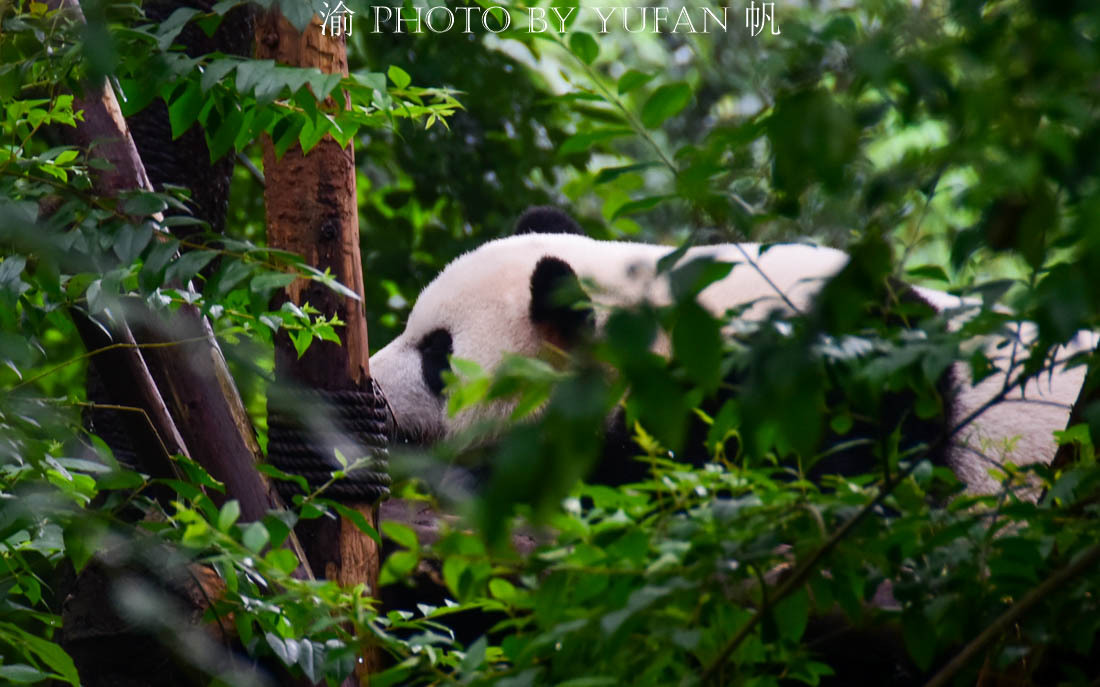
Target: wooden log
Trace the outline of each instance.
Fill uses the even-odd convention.
[[[218,503],[230,498],[240,501],[242,521],[261,520],[269,510],[283,508],[281,500],[255,467],[262,457],[251,422],[208,321],[193,307],[183,306],[166,322],[156,317],[138,304],[138,310],[130,309],[128,318],[140,340],[147,343],[176,345],[149,347],[142,351],[158,387],[165,396],[193,458],[226,487],[225,496],[213,492],[209,495]]]

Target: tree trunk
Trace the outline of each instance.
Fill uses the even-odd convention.
[[[1070,416],[1067,422],[1067,428],[1084,422],[1088,419],[1085,414],[1086,409],[1093,404],[1100,401],[1100,352],[1093,351],[1081,390],[1071,410]],[[1052,467],[1057,470],[1063,470],[1069,468],[1079,460],[1080,446],[1075,442],[1069,442],[1059,446],[1052,462]],[[1094,446],[1100,445],[1100,436],[1093,432],[1091,438]]]
[[[262,458],[247,415],[208,322],[193,312],[182,310],[165,326],[158,316],[140,307],[128,309],[129,320],[142,324],[142,339],[135,339],[127,322],[114,323],[113,341],[138,345],[178,339],[180,334],[203,337],[203,342],[157,349],[156,355],[133,348],[125,357],[126,371],[112,370],[107,390],[150,387],[150,374],[161,385],[155,396],[147,392],[142,407],[154,423],[163,443],[188,455],[227,485],[227,496],[212,495],[218,500],[236,497],[240,502],[243,521],[260,520],[270,508],[279,507],[280,502],[254,467]],[[95,178],[96,192],[110,197],[129,189],[153,189],[112,90],[105,84],[98,87],[88,85],[74,106],[84,110],[84,121],[72,131],[74,143],[87,150],[95,141],[94,155],[111,164]],[[75,0],[60,0],[57,4],[81,16]],[[161,406],[170,412],[162,419]]]
[[[249,420],[208,322],[192,309],[181,310],[165,328],[158,317],[140,305],[126,308],[127,319],[98,324],[79,311],[72,316],[89,352],[113,345],[112,351],[92,357],[108,394],[135,410],[153,430],[145,433],[140,422],[128,423],[140,431],[132,436],[150,474],[171,475],[176,466],[171,457],[178,453],[190,457],[227,485],[226,497],[240,501],[242,520],[258,520],[281,502],[254,468],[261,456]],[[61,641],[72,654],[84,679],[98,684],[127,685],[186,684],[187,677],[170,666],[171,647],[150,641],[135,660],[130,626],[115,622],[113,602],[108,592],[114,578],[132,573],[111,563],[102,566],[93,561],[82,576],[68,581]],[[74,106],[84,111],[84,119],[71,133],[73,143],[87,150],[94,141],[93,155],[109,163],[94,179],[96,194],[111,196],[128,189],[153,189],[114,95],[108,84],[88,85]],[[199,584],[203,591],[194,595],[192,607],[201,618],[202,609],[217,592],[217,585]],[[84,20],[76,0],[54,0],[53,6],[67,10],[77,22]],[[143,344],[172,341],[181,334],[196,339],[181,345],[142,349]],[[129,321],[141,325],[142,339],[135,338]],[[303,555],[299,575],[311,577]],[[194,628],[180,627],[176,639]]]
[[[306,155],[295,145],[277,160],[271,139],[264,137],[265,204],[267,211],[267,235],[269,246],[301,254],[308,263],[322,270],[328,269],[342,283],[362,297],[363,279],[360,253],[354,155],[351,147],[343,148],[328,136]],[[285,332],[276,337],[275,362],[277,381],[325,391],[371,392],[366,320],[361,302],[338,294],[316,281],[299,280],[288,287],[284,296],[298,305],[307,302],[327,316],[337,315],[345,324],[338,331],[343,345],[316,340],[300,359]],[[365,583],[375,595],[380,558],[377,544],[347,520],[335,522],[322,519],[300,523],[299,532],[314,570],[345,585]],[[257,57],[296,67],[316,67],[325,72],[347,74],[346,48],[342,37],[323,36],[315,23],[300,33],[275,9],[257,19]],[[377,525],[377,507],[371,503],[350,504],[362,513],[373,527]],[[362,685],[374,662],[364,655],[365,663],[356,668]]]

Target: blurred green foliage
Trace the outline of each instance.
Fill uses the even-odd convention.
[[[135,4],[105,0],[83,3],[87,24],[70,25],[41,2],[0,3],[0,561],[0,679],[20,684],[79,681],[71,660],[58,645],[60,576],[107,547],[130,561],[154,555],[212,565],[227,586],[210,615],[232,618],[247,653],[309,679],[334,684],[351,670],[358,636],[371,636],[393,659],[371,684],[816,684],[835,670],[806,632],[815,619],[838,609],[850,624],[898,629],[916,672],[933,669],[1022,602],[1024,612],[979,645],[954,677],[960,685],[1001,674],[1024,684],[1089,684],[1098,628],[1095,515],[1098,477],[1091,441],[1100,429],[1100,409],[1091,403],[1061,439],[1081,447],[1080,461],[1063,469],[1001,467],[995,495],[956,495],[953,476],[886,440],[875,448],[882,463],[871,474],[817,484],[807,479],[826,431],[841,434],[887,390],[911,390],[923,412],[937,410],[937,373],[959,359],[988,374],[972,343],[1021,319],[1037,322],[1040,338],[1002,370],[1008,389],[1049,368],[1051,351],[1079,330],[1100,326],[1100,293],[1088,275],[1100,273],[1100,120],[1096,117],[1100,8],[1088,0],[884,0],[774,4],[778,34],[751,36],[732,5],[727,31],[702,34],[599,32],[591,17],[570,22],[565,33],[526,31],[527,4],[506,4],[516,22],[502,33],[376,34],[364,15],[349,43],[351,75],[342,79],[219,54],[188,58],[172,44],[187,21],[210,31],[234,2],[148,24]],[[490,468],[484,488],[463,504],[475,529],[454,528],[428,549],[397,522],[382,529],[401,548],[385,564],[383,583],[403,586],[422,559],[434,559],[453,602],[379,612],[354,589],[295,580],[286,536],[296,521],[340,510],[319,493],[257,523],[239,523],[233,500],[220,508],[199,488],[220,489],[198,466],[181,461],[182,480],[157,481],[123,468],[80,424],[85,358],[67,310],[105,318],[121,297],[139,297],[159,311],[195,303],[212,319],[223,342],[262,362],[276,328],[291,328],[300,347],[333,334],[332,323],[307,310],[269,310],[269,297],[296,274],[339,286],[293,257],[263,248],[262,181],[237,167],[226,236],[160,242],[154,231],[188,223],[186,190],[103,198],[92,191],[93,162],[58,140],[80,117],[69,94],[105,76],[121,92],[128,115],[159,98],[167,106],[174,135],[200,126],[213,156],[239,154],[259,163],[259,136],[308,148],[327,133],[355,147],[367,306],[374,349],[398,333],[418,291],[457,254],[508,231],[524,207],[545,202],[570,207],[591,236],[667,242],[811,238],[850,250],[853,265],[828,287],[814,312],[728,340],[692,300],[615,314],[604,340],[562,372],[525,360],[454,386],[454,405],[519,393],[524,408],[546,407],[481,451]],[[887,274],[983,299],[983,310],[958,332],[930,319],[903,331],[866,315]],[[598,459],[604,417],[630,387],[625,407],[651,472],[649,480],[620,489],[577,484]],[[169,636],[188,627],[155,590],[134,587],[118,601],[128,620]],[[696,470],[668,458],[682,450],[690,419],[702,417],[712,463]],[[459,610],[499,613],[495,630],[461,646],[450,631]],[[729,369],[746,371],[738,395],[708,413],[698,406]],[[522,557],[501,544],[531,525],[543,528],[535,553]],[[669,361],[649,353],[645,343],[661,330],[675,343]],[[353,107],[330,110],[318,102],[337,88],[349,92]],[[262,414],[263,384],[241,380],[251,408]],[[299,27],[310,21],[305,3],[278,1]],[[184,657],[213,680],[218,669],[197,652]],[[889,581],[897,606],[868,604]],[[239,685],[258,677],[246,668],[216,678]],[[423,483],[411,478],[398,493],[424,499]],[[168,506],[150,496],[163,488],[174,495]]]

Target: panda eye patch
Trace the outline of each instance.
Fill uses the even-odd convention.
[[[444,385],[442,378],[442,372],[450,369],[448,357],[453,351],[453,344],[451,335],[446,329],[436,329],[424,336],[417,345],[421,358],[423,380],[428,388],[435,395],[441,395]]]

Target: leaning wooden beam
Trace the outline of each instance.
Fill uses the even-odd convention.
[[[112,90],[106,87],[77,96],[73,110],[84,110],[84,119],[75,128],[64,132],[71,135],[73,143],[86,150],[96,141],[94,156],[110,162],[108,168],[99,171],[95,179],[97,193],[114,196],[121,190],[135,188],[150,188],[149,182]],[[89,351],[97,350],[109,343],[120,343],[125,345],[112,352],[113,371],[123,368],[128,378],[127,389],[151,423],[165,451],[170,454],[178,453],[189,457],[190,453],[144,360],[131,330],[125,321],[111,322],[114,341],[108,341],[100,335],[104,333],[82,313],[73,313],[77,329]],[[63,9],[77,21],[83,21],[83,14],[75,0],[55,0],[50,3],[51,9]],[[171,470],[156,470],[163,475]]]
[[[360,252],[354,154],[351,147],[344,148],[328,136],[306,155],[295,145],[278,160],[271,139],[264,137],[265,204],[267,211],[267,238],[270,246],[301,254],[310,265],[330,270],[336,278],[359,296],[363,295],[363,277]],[[316,282],[298,281],[287,288],[286,297],[299,305],[307,301],[327,316],[337,315],[345,324],[340,333],[342,344],[315,341],[300,360],[287,337],[276,337],[276,379],[327,392],[371,393],[366,320],[361,301],[341,295]],[[375,542],[346,520],[330,524],[315,520],[298,526],[323,528],[307,535],[299,531],[315,570],[346,585],[364,583],[375,594],[380,554]],[[299,33],[276,9],[261,16],[256,23],[256,57],[298,67],[315,67],[324,72],[347,74],[346,47],[342,36],[323,35],[315,23]],[[377,521],[377,507],[369,501],[351,504],[374,526]],[[371,664],[369,657],[357,672],[363,682]]]
[[[162,319],[139,303],[120,302],[111,322],[97,324],[81,313],[74,312],[74,319],[89,351],[123,343],[95,361],[109,361],[109,374],[103,380],[140,410],[153,426],[159,441],[144,443],[142,457],[157,464],[149,471],[158,477],[175,469],[174,454],[189,456],[227,486],[224,498],[240,502],[242,520],[258,520],[283,504],[255,467],[262,457],[249,419],[209,322],[195,308],[182,308],[162,327]],[[96,194],[112,197],[126,190],[153,190],[110,85],[85,85],[74,106],[83,112],[83,121],[69,132],[72,143],[86,150],[89,156],[108,162],[93,178]],[[112,623],[114,609],[104,592],[105,579],[77,580],[72,587],[96,612],[87,616],[74,615],[66,603],[66,641],[93,647],[84,653],[89,663],[80,669],[93,673],[82,677],[98,684],[113,684],[112,677],[99,675],[96,658],[103,654],[107,631],[117,640],[125,643],[127,635]],[[203,591],[195,596],[196,606],[220,595],[220,578],[199,574],[196,579]],[[84,21],[77,0],[53,0],[52,7],[67,12],[73,21]],[[300,578],[313,579],[306,557],[293,534],[287,544],[295,550],[302,564],[295,574]],[[287,674],[280,682],[289,687],[306,683]],[[139,678],[152,685],[158,677],[142,674]],[[161,452],[148,449],[150,443],[162,447]],[[109,615],[102,628],[96,621]]]
[[[149,391],[142,407],[149,414],[166,444],[174,445],[226,485],[226,496],[212,495],[215,499],[234,498],[240,502],[242,521],[260,520],[271,508],[281,507],[280,501],[255,468],[262,458],[247,414],[208,321],[192,308],[182,308],[164,328],[151,326],[159,320],[153,313],[137,311],[130,305],[128,320],[113,323],[115,339],[136,345],[126,353],[126,379],[112,382],[117,385],[134,384]],[[84,120],[71,132],[72,142],[110,164],[94,177],[96,192],[109,197],[130,189],[153,190],[113,91],[106,83],[98,87],[87,86],[74,106],[84,111]],[[76,0],[56,0],[55,5],[70,13],[77,22],[83,18]],[[189,341],[178,346],[157,347],[154,353],[139,351],[141,343],[163,343],[169,339]],[[138,338],[132,332],[130,322],[142,324]]]

